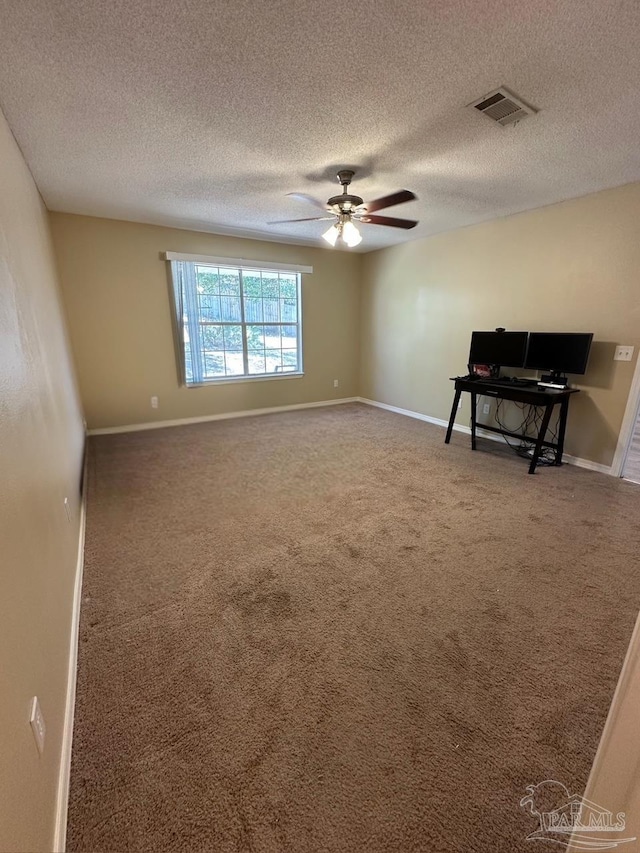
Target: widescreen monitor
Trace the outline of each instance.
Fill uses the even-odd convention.
[[[469,364],[499,366],[520,368],[524,366],[528,334],[527,332],[495,331],[473,331],[469,356]]]
[[[530,332],[525,364],[525,368],[551,371],[557,374],[584,374],[586,370],[590,349],[594,333],[562,333]]]

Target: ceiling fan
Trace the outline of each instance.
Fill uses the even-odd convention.
[[[355,223],[382,225],[410,230],[417,225],[417,221],[384,216],[371,215],[376,211],[416,199],[416,194],[407,190],[402,190],[369,202],[364,202],[362,198],[347,191],[355,172],[349,169],[343,169],[336,174],[343,190],[341,194],[329,198],[326,204],[304,193],[292,193],[286,194],[290,197],[309,202],[330,215],[275,221],[267,224],[279,224],[309,221],[333,221],[331,227],[322,236],[331,246],[335,246],[339,239],[350,248],[359,244],[362,239]]]

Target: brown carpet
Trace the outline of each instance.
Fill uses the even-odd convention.
[[[518,806],[527,786],[552,777],[581,792],[585,784],[640,603],[639,487],[566,465],[527,476],[527,463],[487,441],[473,455],[463,435],[446,448],[441,428],[355,404],[330,408],[91,439],[87,542],[68,838],[68,851],[352,852],[404,851],[508,853],[532,848],[524,840],[537,821]]]

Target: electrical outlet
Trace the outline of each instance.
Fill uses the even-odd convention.
[[[339,381],[338,379],[334,379],[333,382],[333,386],[334,388],[338,388],[339,386]]]
[[[614,356],[614,360],[621,361],[631,361],[635,347],[627,345],[616,346],[616,348]]]
[[[64,506],[68,522],[71,522],[71,514],[69,502],[68,497],[64,497]]]
[[[44,750],[46,731],[46,727],[43,715],[37,696],[34,696],[32,700],[29,720],[32,730],[38,751],[42,755]]]
[[[484,415],[488,415],[490,412],[490,403],[484,403],[483,406],[483,413]]]
[[[462,400],[460,399],[458,403],[458,409],[459,411],[462,407]]]
[[[159,401],[157,396],[152,396],[151,399],[151,407],[155,409],[159,408],[158,407]]]

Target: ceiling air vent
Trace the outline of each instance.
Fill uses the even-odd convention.
[[[518,122],[529,115],[533,115],[538,111],[527,104],[503,86],[469,105],[503,127]]]

